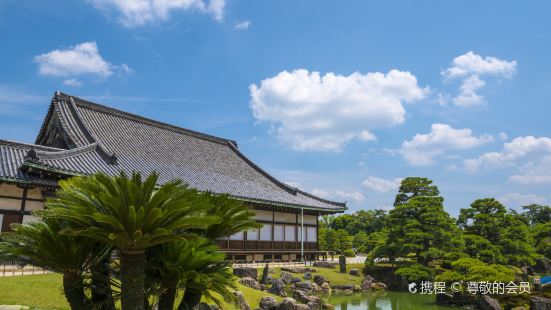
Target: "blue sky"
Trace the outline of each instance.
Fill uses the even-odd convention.
[[[401,177],[424,176],[434,180],[444,196],[446,209],[453,215],[479,197],[497,197],[510,208],[533,202],[548,204],[551,199],[551,141],[550,137],[551,53],[550,4],[546,1],[521,2],[487,1],[336,1],[139,0],[131,3],[119,0],[57,1],[0,1],[0,138],[33,142],[55,89],[165,122],[236,140],[243,152],[277,178],[331,199],[348,201],[350,210],[390,208]]]

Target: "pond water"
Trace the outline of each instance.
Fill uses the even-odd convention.
[[[330,296],[326,301],[335,306],[335,310],[449,310],[453,308],[437,305],[435,303],[435,295],[429,295],[413,294],[406,292],[377,292],[368,294],[345,296]]]

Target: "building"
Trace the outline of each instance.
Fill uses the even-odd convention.
[[[111,175],[117,174],[122,170],[127,172],[138,171],[145,175],[158,171],[160,183],[173,179],[181,179],[190,186],[199,190],[230,194],[233,198],[242,200],[254,210],[256,220],[264,225],[261,229],[237,234],[217,243],[232,259],[251,261],[300,259],[302,248],[306,259],[318,258],[321,253],[318,246],[318,219],[319,215],[343,212],[346,208],[345,203],[339,203],[320,198],[280,182],[252,162],[240,152],[235,141],[224,139],[181,128],[117,110],[62,93],[56,92],[34,144],[0,140],[0,232],[10,231],[10,223],[19,223],[33,220],[32,211],[43,208],[44,199],[54,194],[59,179],[101,171]]]

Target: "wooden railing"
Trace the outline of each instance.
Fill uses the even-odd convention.
[[[277,241],[267,241],[245,240],[247,241],[239,240],[218,240],[217,243],[220,248],[224,250],[290,250],[301,250],[301,242]],[[317,242],[304,242],[304,250],[317,250]]]

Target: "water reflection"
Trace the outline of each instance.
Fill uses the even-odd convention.
[[[335,306],[335,310],[426,310],[449,310],[454,308],[440,306],[435,304],[435,295],[429,295],[413,294],[402,292],[375,292],[367,294],[346,296],[332,296],[327,299],[327,301]]]

